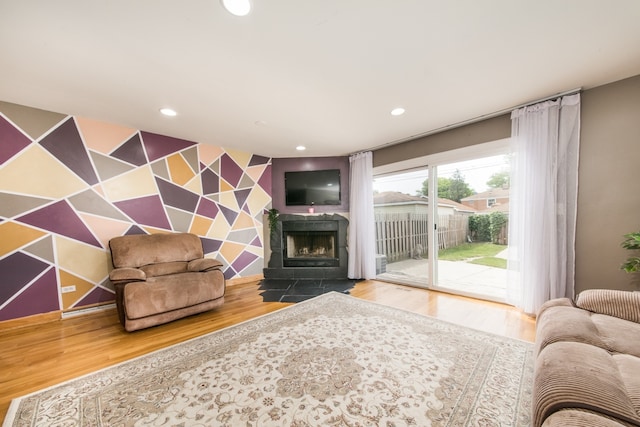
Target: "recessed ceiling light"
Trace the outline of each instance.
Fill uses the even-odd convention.
[[[297,145],[296,150],[301,151],[307,150],[306,149],[306,147],[301,145],[299,146],[298,147]]]
[[[405,113],[405,109],[401,107],[396,107],[398,108],[394,108],[391,112],[391,115],[395,116],[399,116]]]
[[[163,108],[161,109],[160,110],[161,114],[165,115],[166,116],[170,116],[172,117],[177,115],[177,112],[174,110],[170,108]]]
[[[251,10],[251,4],[250,0],[220,0],[225,9],[230,13],[236,16],[245,16],[249,14]]]

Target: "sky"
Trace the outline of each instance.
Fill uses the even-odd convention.
[[[450,178],[457,168],[460,171],[465,180],[474,191],[478,193],[488,190],[486,183],[493,174],[498,172],[509,170],[506,155],[500,155],[467,161],[438,166],[438,176]],[[416,170],[378,178],[374,178],[373,191],[383,192],[386,191],[397,191],[412,195],[421,190],[422,184],[427,177],[427,169],[423,170]]]

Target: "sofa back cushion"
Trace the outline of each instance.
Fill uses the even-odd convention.
[[[109,243],[114,267],[119,268],[127,267],[136,268],[147,265],[169,262],[186,262],[203,257],[203,250],[201,240],[197,235],[188,233],[168,233],[164,234],[118,236],[111,239]]]

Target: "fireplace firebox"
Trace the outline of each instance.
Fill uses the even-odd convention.
[[[348,219],[338,214],[305,215],[287,214],[280,214],[277,219],[275,226],[271,231],[268,264],[264,270],[264,278],[292,279],[297,278],[332,279],[346,279],[348,258],[347,247],[347,237]]]
[[[283,223],[283,267],[335,267],[339,266],[339,259],[337,254],[336,245],[338,237],[338,226],[337,221],[288,221]]]

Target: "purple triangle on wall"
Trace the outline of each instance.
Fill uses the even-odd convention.
[[[247,199],[251,191],[251,189],[245,189],[241,190],[238,190],[234,191],[234,195],[238,204],[238,206],[243,206]]]
[[[258,258],[258,256],[249,252],[244,251],[242,254],[240,254],[232,264],[232,267],[238,272],[243,270],[254,261]]]
[[[55,271],[55,268],[52,267],[47,271],[0,311],[0,321],[23,317],[60,310],[58,303],[58,289]]]
[[[139,134],[137,132],[135,135],[111,153],[111,156],[137,166],[141,166],[147,163],[147,161]]]
[[[253,154],[251,158],[249,163],[248,166],[254,166],[268,163],[270,159],[267,157],[262,156]]]
[[[88,153],[73,119],[70,118],[41,140],[40,144],[48,151],[88,184],[94,185],[99,182]]]
[[[203,194],[214,194],[219,192],[219,178],[217,174],[209,169],[205,169],[201,174],[201,180],[202,184]]]
[[[201,197],[198,206],[196,213],[202,216],[214,219],[217,215],[219,213],[219,209],[216,203],[204,197]]]
[[[233,159],[226,153],[221,156],[221,169],[220,173],[222,177],[230,184],[236,188],[243,174],[243,171]]]
[[[219,207],[226,220],[229,225],[233,224],[238,215],[238,213],[237,212],[225,207],[221,205]]]
[[[158,195],[148,196],[116,202],[113,204],[139,224],[170,230],[171,226],[165,213],[163,205]]]
[[[30,144],[31,140],[12,125],[7,120],[0,116],[0,165],[4,164],[4,163]]]
[[[20,217],[16,219],[18,221],[38,227],[70,238],[79,241],[101,248],[103,247],[98,240],[92,234],[66,200],[62,200]]]
[[[74,307],[79,307],[88,305],[115,301],[115,294],[105,289],[100,287],[96,287],[87,295],[81,300],[76,303]]]
[[[226,280],[228,280],[234,277],[237,273],[232,267],[228,267],[223,273]]]
[[[132,235],[149,234],[142,229],[136,225],[133,225],[126,231],[124,235]]]
[[[35,278],[49,267],[50,265],[26,254],[21,252],[16,252],[0,260],[0,306]]]
[[[268,195],[272,196],[272,172],[271,167],[270,165],[265,168],[265,169],[258,181],[258,183]]]
[[[181,187],[164,180],[156,177],[156,181],[163,201],[165,204],[191,213],[195,212],[200,197],[196,194]]]
[[[256,238],[249,244],[252,246],[258,247],[262,247],[262,243],[259,237],[260,236],[256,236]]]
[[[205,238],[201,237],[203,248],[204,253],[207,254],[215,252],[219,250],[222,245],[222,241],[214,239]]]
[[[148,156],[149,162],[151,162],[197,144],[194,142],[188,141],[167,136],[146,132],[141,132],[142,140]]]

